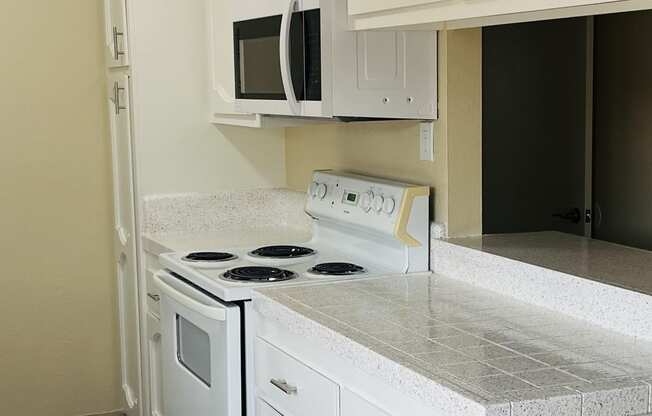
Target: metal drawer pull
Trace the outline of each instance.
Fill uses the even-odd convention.
[[[120,87],[119,82],[115,81],[117,82],[114,82],[113,94],[113,98],[112,100],[114,104],[115,110],[115,115],[119,115],[121,110],[127,110],[127,107],[122,105],[120,101],[120,96],[125,89],[125,88]]]
[[[119,49],[119,37],[125,36],[124,35],[124,33],[119,31],[117,27],[113,25],[113,33],[114,55],[114,60],[117,61],[119,60],[121,56],[125,55],[125,53]]]
[[[160,300],[160,296],[155,294],[149,293],[148,292],[147,296],[156,302],[159,302]]]
[[[289,385],[285,380],[277,379],[272,379],[271,378],[270,383],[288,395],[295,395],[299,392],[298,391],[297,387]]]

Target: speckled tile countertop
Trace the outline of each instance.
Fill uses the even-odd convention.
[[[254,298],[254,308],[298,335],[308,335],[318,343],[375,377],[381,378],[399,390],[440,410],[445,406],[447,416],[482,414],[508,416],[611,416],[640,415],[649,412],[652,376],[652,343],[605,330],[582,321],[439,275],[426,276],[399,276],[306,286],[259,289]]]
[[[470,248],[588,279],[652,295],[652,252],[601,241],[558,232],[537,232],[532,233],[502,234],[463,238],[449,239],[448,242]]]
[[[431,268],[434,272],[472,285],[517,299],[526,303],[547,308],[610,330],[652,341],[652,296],[585,276],[588,270],[593,276],[598,271],[613,279],[649,275],[652,270],[650,253],[606,243],[563,234],[547,232],[521,235],[480,237],[476,238],[444,240],[431,240]]]
[[[148,196],[143,202],[143,244],[146,251],[155,255],[166,252],[175,251],[210,250],[239,247],[255,244],[288,243],[308,240],[312,237],[310,220],[304,212],[306,193],[281,189],[259,189],[246,191],[225,191],[214,194],[181,194]]]

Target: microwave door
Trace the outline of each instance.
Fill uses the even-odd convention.
[[[200,292],[166,271],[155,274],[155,282],[161,292],[161,346],[163,401],[163,411],[166,416],[213,416],[217,415],[232,416],[242,416],[241,355],[240,311],[238,306],[224,304]]]
[[[243,21],[234,23],[234,54],[236,99],[242,111],[265,114],[295,115],[301,113],[302,101],[321,101],[321,60],[320,35],[320,10],[316,9]],[[289,104],[287,92],[290,84],[297,107]]]
[[[281,16],[272,16],[263,18],[234,23],[234,50],[236,98],[247,100],[267,100],[282,101],[286,100],[283,83],[280,62],[280,40]]]

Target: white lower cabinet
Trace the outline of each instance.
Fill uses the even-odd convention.
[[[256,402],[256,416],[395,416],[373,403],[373,397],[363,398],[361,394],[356,393],[342,380],[335,381],[286,352],[262,338],[255,338],[255,373],[257,397]],[[391,401],[393,397],[385,397],[382,399]]]
[[[341,391],[341,416],[390,416],[390,415],[378,407],[346,388],[342,386]]]
[[[337,416],[339,404],[339,386],[333,381],[260,338],[255,340],[255,350],[256,386],[259,397],[272,405],[285,416],[300,416],[304,415],[319,416]]]
[[[256,328],[253,344],[255,416],[448,416],[449,410],[445,404],[425,402],[418,397],[402,391],[385,377],[372,375],[364,369],[352,364],[351,357],[342,356],[314,337],[294,332],[266,314],[255,311],[253,318]],[[364,362],[366,357],[361,356],[359,361]]]

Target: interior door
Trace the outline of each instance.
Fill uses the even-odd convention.
[[[596,49],[595,72],[596,76],[594,166],[594,206],[595,210],[594,237],[600,239],[645,249],[652,250],[652,161],[652,76],[652,53],[647,42],[652,36],[652,11],[645,11],[601,16],[595,18]]]
[[[126,0],[104,0],[105,22],[106,59],[109,67],[117,67],[129,65],[129,57],[127,51],[128,42],[127,41],[128,30],[127,21],[127,13]]]
[[[238,306],[220,302],[206,295],[168,273],[160,272],[155,277],[155,281],[161,292],[161,347],[163,399],[163,412],[165,416],[242,416],[242,369],[240,310]]]
[[[131,123],[129,107],[129,77],[123,73],[111,73],[108,80],[108,92],[110,129],[113,165],[114,232],[114,249],[117,272],[117,277],[121,354],[121,374],[125,405],[129,416],[140,414],[140,351],[139,328],[139,293],[138,289],[135,224]]]

